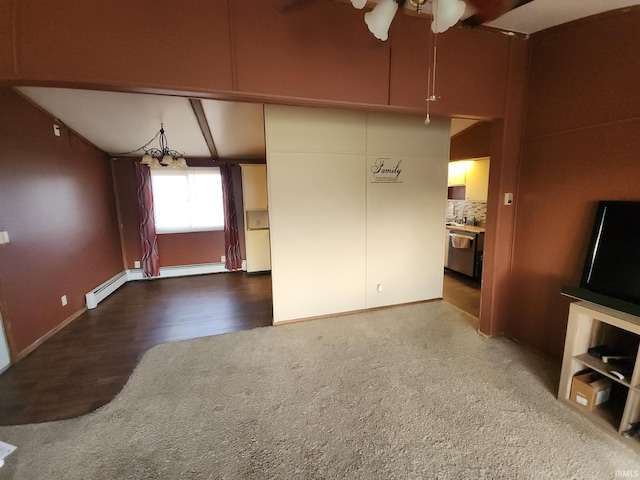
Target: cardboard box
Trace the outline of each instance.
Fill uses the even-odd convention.
[[[575,375],[572,380],[570,395],[571,400],[586,408],[591,412],[600,405],[608,401],[610,396],[612,380],[594,371],[588,371],[586,372],[581,372]]]

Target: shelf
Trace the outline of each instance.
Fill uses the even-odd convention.
[[[618,430],[622,414],[623,413],[610,408],[597,408],[593,411],[588,411],[586,407],[584,407],[569,399],[565,399],[563,402],[584,416],[613,434],[618,435]]]
[[[621,434],[632,424],[640,421],[640,354],[638,348],[640,341],[640,317],[631,317],[627,314],[610,310],[603,312],[601,307],[594,307],[586,302],[575,302],[570,305],[561,375],[558,392],[558,399],[631,448],[640,451],[640,440],[633,438],[626,438]],[[574,376],[585,369],[595,371],[611,380],[611,392],[609,400],[591,411],[570,399]],[[613,351],[636,359],[628,364],[608,364],[588,353],[589,349],[600,345],[605,346]],[[618,370],[627,376],[623,379],[619,379],[610,372]]]
[[[616,370],[616,367],[606,363],[586,353],[574,357],[575,360],[592,369],[604,375],[618,383],[623,385],[628,388],[631,386],[627,379],[631,375],[630,371],[625,377],[625,379],[620,379],[616,376],[610,373],[612,370]]]

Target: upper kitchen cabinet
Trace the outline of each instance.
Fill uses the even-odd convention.
[[[466,200],[469,201],[486,202],[488,195],[489,168],[490,162],[489,158],[473,160],[467,170],[466,179]]]
[[[467,167],[469,162],[458,161],[456,162],[450,162],[448,170],[448,186],[466,186],[466,173]]]
[[[449,163],[449,168],[448,187],[454,187],[449,189],[449,199],[479,202],[486,202],[488,195],[489,168],[490,162],[489,158],[480,159],[465,161],[455,161]]]
[[[480,121],[457,133],[451,137],[450,148],[450,161],[489,157],[491,151],[492,129],[492,122]]]
[[[245,225],[246,269],[248,273],[253,273],[271,270],[270,249],[270,237],[268,211],[267,177],[265,164],[241,164],[243,197]]]

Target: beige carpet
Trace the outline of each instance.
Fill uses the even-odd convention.
[[[555,400],[559,365],[526,352],[506,339],[485,340],[470,329],[466,314],[443,302],[431,302],[279,327],[272,327],[163,345],[149,351],[120,395],[110,404],[88,416],[53,423],[0,428],[0,439],[18,446],[0,472],[0,479],[268,479],[347,478],[351,479],[486,478],[614,479],[617,470],[640,469],[639,456]]]

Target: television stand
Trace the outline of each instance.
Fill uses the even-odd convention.
[[[640,433],[629,438],[622,435],[626,432],[633,433],[632,427],[640,421],[640,358],[638,354],[638,348],[640,344],[640,317],[586,301],[571,303],[569,314],[558,396],[559,400],[582,414],[596,424],[633,448],[640,451]],[[573,375],[588,369],[592,370],[611,380],[611,391],[609,400],[597,406],[591,411],[570,398]],[[600,345],[620,351],[621,355],[632,356],[631,361],[622,378],[614,372],[625,370],[618,364],[606,363],[588,353],[589,348]]]

